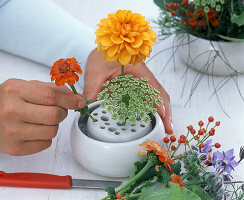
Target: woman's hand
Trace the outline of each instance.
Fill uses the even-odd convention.
[[[121,70],[120,65],[115,62],[111,62],[105,61],[102,54],[95,49],[90,55],[87,62],[84,78],[84,90],[83,95],[88,99],[96,100],[97,95],[102,89],[102,85],[106,80],[110,80],[116,76],[118,76],[121,74]],[[171,134],[173,133],[173,128],[171,114],[170,99],[168,94],[156,79],[152,73],[147,67],[143,61],[136,65],[138,66],[128,65],[125,66],[125,74],[133,74],[136,78],[146,77],[149,79],[148,83],[150,84],[159,91],[160,91],[160,95],[163,100],[163,104],[157,108],[158,112],[162,119],[165,127],[166,133]]]
[[[53,83],[46,83],[38,81],[26,81],[18,79],[10,79],[0,85],[0,152],[16,156],[32,154],[43,150],[49,147],[57,133],[59,123],[64,120],[67,115],[67,109],[78,109],[83,108],[86,104],[81,96],[73,94],[71,90],[64,86],[60,87],[55,86]]]

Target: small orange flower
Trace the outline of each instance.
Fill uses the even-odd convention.
[[[171,174],[173,170],[172,169],[171,164],[175,163],[170,157],[167,152],[167,150],[161,148],[159,144],[156,142],[151,141],[148,139],[139,145],[142,146],[146,149],[144,149],[139,151],[138,155],[146,155],[146,152],[149,151],[154,151],[157,156],[158,154],[160,160],[170,172]]]
[[[184,183],[181,179],[180,176],[179,176],[174,173],[172,173],[170,177],[171,177],[172,181],[173,182],[179,185],[179,187],[184,187]]]
[[[148,21],[145,21],[145,17],[144,17],[138,13],[133,13],[129,10],[119,10],[115,13],[109,14],[107,18],[102,19],[98,25],[99,27],[95,33],[97,37],[95,43],[98,44],[98,50],[103,52],[104,59],[108,61],[116,61],[121,65],[131,64],[135,65],[139,62],[146,59],[146,57],[150,57],[150,53],[152,50],[153,43],[156,42],[156,34],[151,28]]]
[[[63,58],[56,61],[55,61],[51,69],[50,73],[51,77],[51,81],[54,81],[55,79],[55,83],[57,86],[61,86],[65,84],[66,83],[70,85],[76,84],[74,83],[79,80],[79,78],[77,74],[75,73],[82,74],[82,71],[80,66],[76,60],[75,58],[71,58],[63,59]]]

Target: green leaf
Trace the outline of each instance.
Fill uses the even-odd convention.
[[[188,187],[191,189],[190,190],[194,193],[198,195],[201,199],[202,200],[211,200],[210,196],[204,191],[204,189],[197,185],[192,185]]]
[[[179,162],[176,163],[171,165],[172,169],[173,169],[173,173],[174,173],[178,175],[180,174],[181,170],[181,163]]]
[[[168,198],[168,200],[201,200],[201,198],[199,196],[188,190],[186,189],[188,188],[182,187],[184,188],[179,188],[178,184],[172,183],[170,188],[170,192]]]
[[[157,176],[154,176],[153,178],[146,181],[141,182],[141,184],[140,184],[133,189],[131,193],[131,194],[138,193],[142,190],[140,189],[146,188],[144,187],[148,187],[155,183],[157,180],[158,179]]]
[[[220,35],[218,34],[217,36],[225,40],[233,42],[244,42],[244,38],[234,38],[222,35]]]
[[[109,199],[114,199],[115,195],[115,188],[113,187],[107,187],[106,190],[108,194],[108,196],[111,198]]]
[[[154,3],[160,8],[164,10],[165,10],[165,1],[163,0],[154,0]]]
[[[166,187],[168,186],[168,182],[171,180],[170,175],[170,173],[166,167],[163,166],[159,168],[160,175],[159,180],[163,185],[164,183],[165,188]]]
[[[88,106],[84,107],[83,109],[75,110],[75,112],[80,112],[81,116],[82,116],[88,112]]]
[[[84,97],[84,99],[87,105],[88,104],[92,102],[95,102],[93,100],[89,100]]]
[[[231,16],[231,22],[237,24],[239,26],[240,26],[244,25],[244,11],[241,11],[243,12],[239,15],[235,15],[235,14]]]
[[[168,200],[168,197],[170,190],[171,189],[167,188],[158,189],[150,187],[151,188],[146,188],[142,189],[142,192],[140,197],[139,200]]]
[[[157,189],[151,187],[142,189],[142,193],[139,199],[140,200],[201,200],[201,198],[197,195],[190,191],[185,188],[178,188],[180,187],[176,184],[172,183],[170,189],[169,188],[165,188]]]
[[[145,181],[147,181],[152,178],[158,174],[155,169],[155,166],[153,166],[144,174],[133,184],[128,187],[124,192],[127,193],[132,193],[130,192],[134,190],[134,188],[135,188],[141,184]],[[147,163],[147,161],[145,160],[143,161],[138,161],[134,163],[134,169],[130,177],[130,179],[132,178],[142,170]]]

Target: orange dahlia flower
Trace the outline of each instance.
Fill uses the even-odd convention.
[[[157,156],[158,154],[160,160],[170,172],[171,174],[173,170],[172,169],[171,164],[175,163],[170,157],[167,152],[167,150],[161,148],[159,144],[156,142],[151,141],[148,139],[139,145],[142,146],[146,149],[144,149],[139,151],[139,156],[146,155],[147,153],[147,151],[154,151]]]
[[[82,74],[82,72],[81,68],[79,64],[76,60],[75,58],[71,58],[63,59],[63,58],[56,61],[55,61],[51,69],[50,73],[51,77],[51,81],[54,81],[55,79],[55,83],[57,86],[61,86],[65,84],[66,83],[70,85],[76,84],[74,83],[79,80],[79,78],[77,74],[75,73]]]
[[[139,62],[146,59],[146,57],[150,57],[150,53],[152,50],[153,43],[156,42],[156,34],[151,28],[148,21],[145,21],[145,17],[137,13],[133,13],[129,10],[119,10],[115,13],[109,14],[107,18],[102,19],[98,25],[99,27],[95,33],[97,37],[95,43],[98,44],[98,50],[103,52],[104,58],[108,61],[112,61],[116,60],[121,65],[131,64],[135,65]]]
[[[172,182],[173,182],[179,185],[179,187],[184,187],[184,183],[181,179],[180,176],[179,176],[174,173],[172,174],[170,175],[172,176],[170,176],[172,180]]]

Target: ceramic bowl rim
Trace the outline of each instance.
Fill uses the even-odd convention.
[[[114,146],[118,147],[119,146],[124,146],[132,144],[137,144],[139,140],[140,142],[141,140],[140,144],[156,132],[158,127],[161,127],[161,123],[163,128],[162,131],[163,132],[165,132],[163,124],[161,119],[158,113],[154,116],[156,121],[155,126],[151,132],[150,132],[146,135],[138,139],[132,141],[116,143],[112,143],[100,141],[93,139],[89,137],[81,131],[78,125],[79,119],[80,119],[80,115],[81,114],[77,113],[74,121],[76,130],[83,135],[86,139],[87,140],[91,142],[99,144],[99,145]],[[95,106],[101,102],[99,100],[88,105],[88,107]]]

